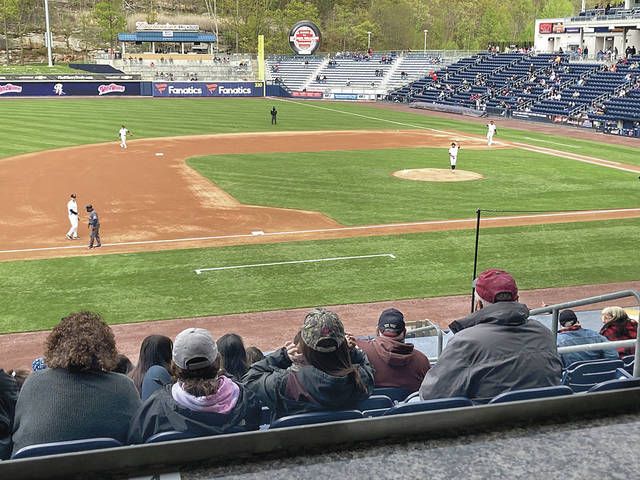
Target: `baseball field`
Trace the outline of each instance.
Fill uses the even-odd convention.
[[[640,158],[637,147],[569,137],[562,128],[554,134],[498,126],[497,146],[486,147],[484,124],[368,105],[252,99],[105,99],[3,100],[0,127],[5,134],[0,147],[0,268],[1,288],[0,333],[49,329],[71,310],[88,309],[100,312],[109,323],[120,323],[467,293],[472,269],[476,209],[484,209],[478,268],[501,267],[514,273],[522,289],[630,281],[638,278],[637,238],[640,231]],[[101,217],[103,248],[90,251],[86,248],[86,222],[81,222],[80,241],[65,240],[68,223],[65,208],[69,193],[77,193],[80,206],[91,202]],[[461,143],[457,173],[448,172],[447,145],[453,140]],[[123,123],[132,133],[127,150],[119,149],[116,133]],[[270,124],[269,111],[274,104],[279,110],[277,127]]]

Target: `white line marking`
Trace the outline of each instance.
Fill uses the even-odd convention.
[[[385,253],[387,254],[378,254],[354,256],[338,257],[289,261],[267,263],[238,265],[219,267],[197,269],[193,271],[199,275],[203,272],[212,271],[216,271],[234,269],[250,268],[270,266],[293,264],[316,263],[323,262],[349,260],[385,257],[394,259],[397,257],[393,254]]]
[[[258,231],[253,231],[252,230],[251,235],[256,236],[260,236],[265,234],[264,231],[260,230],[256,230]]]
[[[528,140],[529,140],[546,143],[562,146],[563,146],[576,149],[580,149],[583,148],[578,146],[566,144],[550,141],[548,140],[538,139],[530,137],[521,137]]]
[[[288,231],[274,232],[264,232],[265,237],[323,233],[338,233],[348,231],[394,229],[401,227],[436,225],[447,225],[472,223],[475,227],[476,217],[464,219],[427,221],[357,226]],[[566,216],[575,216],[629,212],[640,212],[640,208],[596,210],[569,212],[562,212],[511,216],[491,217],[482,218],[482,222],[487,223],[499,222],[503,220],[546,218]],[[228,240],[255,237],[251,234],[235,234],[229,235],[194,237],[154,240],[111,243],[102,243],[102,250],[106,247],[114,247],[170,243],[189,242],[213,240]],[[0,254],[7,253],[14,253],[48,251],[76,249],[87,249],[86,244],[76,246],[63,246],[4,250],[0,250]]]

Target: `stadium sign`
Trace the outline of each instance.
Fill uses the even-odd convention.
[[[190,31],[195,32],[199,31],[199,25],[191,24],[172,24],[166,23],[162,24],[158,23],[150,23],[142,21],[140,22],[136,22],[136,30],[139,31]]]
[[[106,84],[94,81],[86,82],[77,81],[69,82],[43,81],[27,81],[25,82],[14,82],[6,84],[0,84],[0,96],[27,97],[32,96],[48,97],[56,96],[60,97],[65,96],[95,96],[114,95],[141,96],[141,82],[127,82],[115,84]]]
[[[222,83],[204,82],[155,82],[153,85],[153,97],[251,97],[262,96],[264,91],[264,84],[261,82],[226,82]]]
[[[291,29],[289,33],[289,44],[294,52],[299,55],[312,55],[318,48],[320,46],[321,36],[319,28],[312,21],[302,20],[304,21],[297,22]]]

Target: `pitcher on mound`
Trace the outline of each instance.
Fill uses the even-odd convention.
[[[456,142],[452,142],[450,147],[448,151],[449,153],[450,166],[452,173],[455,173],[458,151],[460,147]]]

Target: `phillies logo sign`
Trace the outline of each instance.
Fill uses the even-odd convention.
[[[112,83],[108,85],[100,85],[98,86],[98,90],[99,96],[112,93],[124,93],[127,87],[123,86]]]
[[[23,89],[22,86],[19,86],[8,83],[10,84],[0,85],[0,95],[11,93],[21,93]]]
[[[320,46],[321,36],[319,28],[311,21],[304,20],[297,23],[292,27],[289,33],[289,43],[294,52],[300,55],[312,55],[318,48]]]

